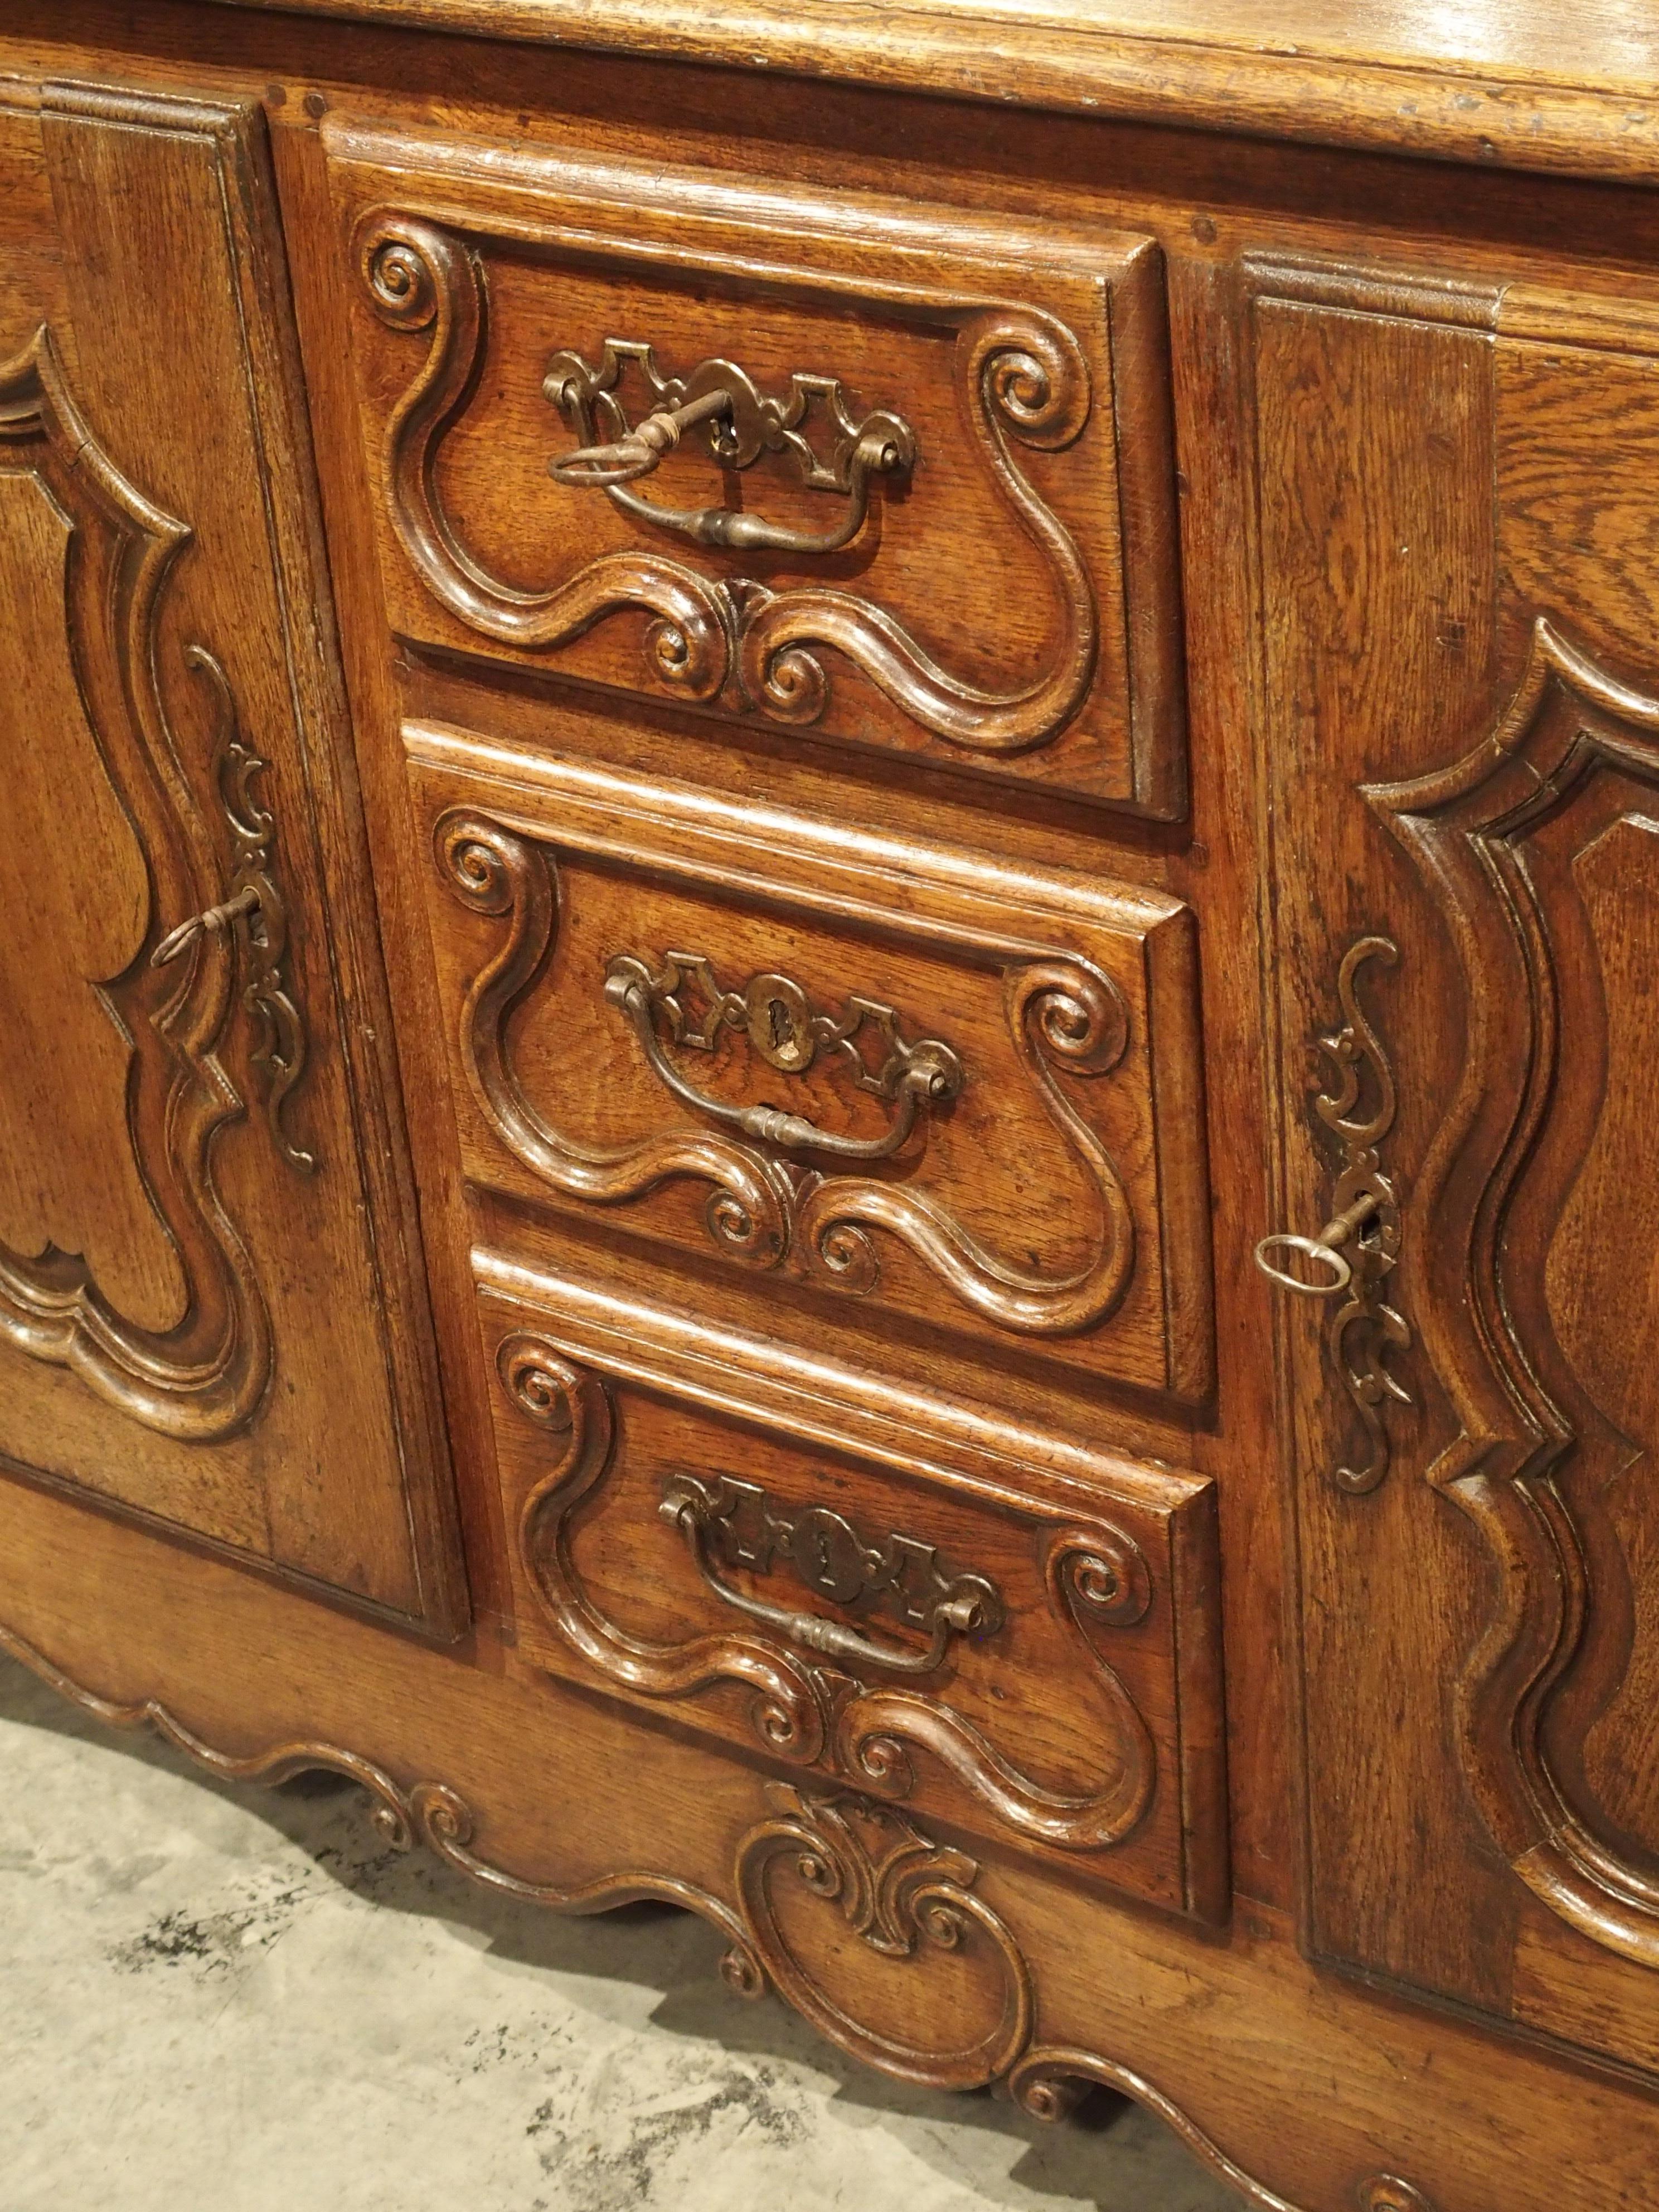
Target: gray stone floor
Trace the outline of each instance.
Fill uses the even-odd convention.
[[[1064,2127],[1045,2129],[991,2097],[951,2098],[901,2089],[841,2059],[775,2001],[745,2005],[716,1980],[716,1937],[690,1916],[642,1906],[594,1921],[568,1920],[492,1898],[425,1856],[387,1852],[350,1785],[310,1777],[276,1792],[220,1787],[152,1738],[106,1734],[15,1667],[0,1662],[0,2209],[6,2212],[395,2212],[429,2203],[473,2212],[1237,2212],[1237,2200],[1204,2174],[1174,2137],[1139,2109],[1103,2100]]]

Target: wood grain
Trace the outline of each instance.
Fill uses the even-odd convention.
[[[1650,37],[1626,15],[1348,8],[1291,2],[1262,29],[1201,0],[1095,6],[289,5],[15,0],[0,38],[0,354],[19,362],[0,485],[1,639],[21,805],[0,839],[0,915],[39,909],[4,1097],[3,1236],[67,1242],[161,1347],[212,1255],[155,1232],[168,1134],[146,947],[221,891],[235,834],[212,773],[238,733],[293,921],[274,965],[311,1045],[284,1111],[312,1178],[273,1145],[240,981],[217,1050],[236,1098],[210,1156],[274,1321],[274,1378],[242,1443],[112,1449],[113,1413],[77,1375],[22,1356],[1,1398],[0,1600],[6,1642],[112,1723],[151,1722],[222,1774],[329,1763],[365,1782],[387,1827],[528,1904],[670,1896],[720,1929],[734,1987],[774,1985],[842,2045],[908,2082],[1004,2083],[1051,2118],[1093,2082],[1139,2095],[1267,2212],[1638,2212],[1653,2166],[1654,1620],[1645,1073],[1651,1048],[1653,362],[1659,357]],[[572,420],[540,387],[558,351],[599,362],[607,337],[653,343],[665,377],[727,356],[775,397],[805,370],[915,434],[839,551],[740,546],[755,521],[818,531],[854,495],[802,487],[785,447],[721,472],[689,436],[640,495],[717,509],[702,538],[548,478]],[[1319,1231],[1341,1176],[1386,1176],[1401,1232],[1383,1312],[1279,1305],[1250,1255],[1269,1230]],[[133,539],[89,506],[100,457],[179,526],[150,653],[35,649],[61,605],[92,637]],[[171,757],[205,830],[188,899],[161,807],[131,809],[129,770]],[[447,1657],[345,1615],[339,1596],[453,1629],[465,1613],[450,1516],[460,1521],[477,1626]],[[25,428],[41,325],[90,439]],[[96,1073],[57,1117],[15,1069]],[[81,1503],[46,1486],[52,1435],[73,1442]],[[982,1583],[1003,1624],[927,1607]],[[234,1542],[304,1584],[281,1589],[214,1553]],[[125,1053],[139,1110],[108,1160]],[[781,1257],[803,1219],[833,1282]],[[673,1171],[619,1199],[643,1152]]]
[[[1410,0],[1379,10],[1304,0],[1302,24],[1277,20],[1269,35],[1241,40],[1232,12],[1170,6],[1147,15],[1112,4],[1075,9],[886,3],[850,13],[830,0],[789,0],[789,4],[677,7],[653,0],[222,0],[237,8],[295,7],[318,15],[886,85],[910,91],[1133,118],[1197,117],[1209,127],[1583,176],[1640,175],[1651,159],[1659,117],[1649,97],[1655,62],[1651,39],[1630,33],[1623,14],[1596,9],[1570,70],[1562,65],[1556,18],[1542,0],[1504,8],[1489,41],[1486,15],[1453,19],[1472,36],[1462,46],[1448,39],[1444,14]]]

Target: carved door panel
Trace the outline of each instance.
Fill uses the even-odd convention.
[[[1585,2035],[1650,2063],[1659,1953],[1659,1407],[1653,1112],[1659,1041],[1659,665],[1651,626],[1659,525],[1659,320],[1608,300],[1297,265],[1260,266],[1249,275],[1271,763],[1278,832],[1287,1226],[1305,1242],[1270,1241],[1264,1261],[1333,1294],[1281,1299],[1305,1577],[1313,1935],[1320,1949],[1526,2018],[1563,1979],[1598,1995]]]
[[[252,111],[51,84],[8,93],[0,114],[0,1456],[12,1470],[138,1512],[400,1616],[450,1627],[459,1603],[428,1347],[412,1263],[380,1234],[398,1197],[398,1152],[372,1045],[380,982],[346,764],[349,744],[319,623],[295,371],[285,352],[280,258]]]

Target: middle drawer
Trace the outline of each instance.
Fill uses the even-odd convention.
[[[906,1330],[928,1344],[948,1334],[963,1351],[1195,1399],[1208,1388],[1211,1340],[1209,1260],[1192,914],[1157,892],[853,830],[778,809],[422,723],[404,727],[466,1174],[478,1185],[698,1259],[715,1255],[766,1290],[773,1327],[855,1340]]]

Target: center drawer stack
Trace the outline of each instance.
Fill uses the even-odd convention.
[[[1177,898],[1099,872],[1090,826],[1180,820],[1186,760],[1162,264],[1153,242],[621,161],[576,161],[331,125],[327,142],[387,618],[398,643],[416,848],[443,1015],[432,1080],[451,1087],[478,1237],[473,1259],[521,1653],[551,1674],[677,1717],[773,1769],[821,1777],[1200,1919],[1223,1917],[1227,1898],[1214,1494],[1208,1480],[1114,1449],[1112,1405],[1191,1410],[1212,1392],[1211,1278],[1194,916]],[[1042,860],[999,851],[999,812],[1018,804],[1053,824]],[[917,836],[918,799],[948,791],[951,836]]]

